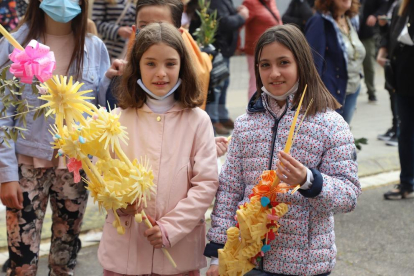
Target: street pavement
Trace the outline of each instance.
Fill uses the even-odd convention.
[[[356,138],[367,138],[368,142],[358,154],[359,175],[363,184],[364,189],[355,211],[349,214],[339,214],[335,216],[336,238],[338,250],[337,264],[333,275],[414,275],[414,241],[412,237],[414,233],[414,200],[390,201],[383,200],[382,194],[391,188],[390,184],[394,184],[398,182],[399,161],[397,148],[388,146],[383,142],[376,139],[377,135],[385,132],[391,125],[391,114],[388,94],[383,88],[384,79],[382,70],[378,65],[376,69],[377,104],[368,103],[368,99],[364,86],[358,99],[357,108],[351,124],[351,130]],[[99,214],[97,206],[93,204],[93,200],[89,200],[83,226],[83,231],[94,230],[94,235],[87,234],[82,236],[84,246],[80,252],[76,275],[102,275],[102,270],[96,258],[97,243],[92,241],[96,233],[103,226],[104,214]],[[230,113],[230,117],[234,119],[245,112],[247,101],[248,73],[246,59],[243,55],[231,59],[231,78],[227,98],[227,105]],[[0,205],[0,264],[7,259],[6,245],[7,244],[4,207]],[[46,219],[42,235],[45,239],[49,237],[51,224],[49,211],[46,215]],[[38,275],[47,275],[47,256],[40,258],[40,269]],[[41,255],[47,255],[48,249],[47,240],[41,246]],[[223,162],[225,157],[219,161]]]
[[[382,187],[364,190],[359,198],[357,207],[355,211],[347,214],[336,214],[335,219],[336,243],[338,252],[336,266],[331,276],[414,276],[414,270],[414,241],[413,237],[414,229],[414,198],[398,201],[386,201],[382,199],[382,194],[388,190],[391,186],[380,186]],[[83,248],[79,253],[78,264],[75,271],[76,275],[87,276],[102,276],[102,269],[97,259],[97,253],[98,244],[90,247]],[[47,257],[42,257],[40,261],[39,275],[47,275]],[[204,269],[201,275],[206,275]]]

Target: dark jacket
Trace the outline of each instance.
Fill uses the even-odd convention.
[[[244,25],[245,21],[242,16],[239,15],[234,5],[232,0],[211,0],[210,5],[210,10],[217,10],[218,24],[218,29],[215,38],[214,46],[221,51],[222,55],[227,58],[231,57],[234,53],[237,47],[238,36],[239,28]]]
[[[297,26],[304,32],[305,26],[308,19],[313,16],[313,11],[311,6],[310,1],[302,0],[292,0],[289,5],[287,10],[286,11],[283,15],[282,19],[284,24],[294,24]]]
[[[308,42],[313,51],[314,61],[319,74],[326,87],[339,103],[343,105],[345,101],[348,78],[346,61],[344,57],[344,53],[339,43],[333,23],[326,19],[318,12],[309,19],[305,28],[305,35]]]
[[[374,36],[375,32],[375,26],[373,27],[366,25],[367,18],[371,15],[375,16],[376,17],[379,15],[383,15],[387,14],[388,0],[361,0],[360,26],[359,33],[359,38],[362,39],[366,39],[371,38]]]
[[[381,29],[383,34],[381,42],[381,47],[387,48],[388,52],[388,58],[390,59],[393,75],[392,79],[387,79],[395,89],[398,94],[414,97],[414,89],[412,84],[412,80],[410,76],[414,76],[414,46],[409,46],[398,42],[398,38],[405,25],[407,26],[410,37],[414,42],[414,1],[411,2],[402,16],[397,15],[401,4],[396,5],[393,11],[391,23],[389,27],[387,26]],[[409,18],[407,23],[407,17]]]

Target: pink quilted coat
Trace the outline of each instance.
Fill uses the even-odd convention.
[[[289,275],[316,275],[332,271],[335,264],[336,252],[334,226],[334,213],[352,211],[356,206],[357,198],[361,192],[360,184],[357,175],[356,151],[353,137],[347,124],[337,112],[331,110],[306,118],[292,147],[291,155],[311,170],[315,179],[310,190],[301,190],[293,195],[289,194],[278,195],[278,201],[291,203],[288,213],[280,220],[279,234],[272,243],[272,249],[264,256],[263,267],[266,272]],[[279,119],[268,107],[267,96],[262,96],[259,100],[250,102],[247,113],[237,118],[227,158],[219,178],[219,187],[212,216],[212,227],[208,232],[207,237],[210,241],[205,250],[205,256],[217,256],[217,251],[226,241],[226,230],[236,224],[234,216],[238,206],[246,202],[262,171],[267,169],[271,161],[271,168],[275,169],[277,158],[277,152],[283,150],[294,115],[295,110],[292,110],[292,95],[287,103],[288,108]],[[273,140],[274,140],[274,158],[270,161]],[[299,115],[299,122],[303,115]]]

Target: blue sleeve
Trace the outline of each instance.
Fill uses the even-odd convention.
[[[17,158],[15,152],[15,144],[13,140],[8,140],[10,147],[7,146],[3,141],[3,139],[7,139],[4,134],[3,127],[11,127],[15,126],[15,122],[13,118],[8,116],[15,114],[16,109],[13,105],[3,111],[4,107],[3,102],[0,100],[0,121],[0,183],[3,183],[13,181],[19,181],[18,170]],[[0,70],[9,64],[9,55],[14,49],[4,37],[0,40],[0,66],[3,66]],[[11,79],[12,75],[9,71],[7,74],[6,79]],[[11,92],[7,89],[5,89],[4,94],[5,96]],[[7,117],[9,118],[2,118]]]
[[[320,76],[322,76],[324,60],[325,59],[326,41],[326,37],[324,19],[318,13],[308,20],[305,29],[305,35],[308,42],[312,50],[312,53],[314,58],[314,62],[317,70]]]
[[[106,92],[108,88],[110,81],[105,75],[106,72],[110,66],[110,61],[108,52],[103,42],[101,42],[100,53],[99,75],[99,85],[97,93],[97,99],[96,103],[104,107],[106,106]]]
[[[222,0],[215,1],[213,0],[210,5],[210,10],[212,11],[217,10],[217,16],[219,23],[219,32],[232,32],[237,29],[244,25],[245,21],[242,16],[237,13],[232,15],[231,15],[227,9],[225,4],[221,2]]]

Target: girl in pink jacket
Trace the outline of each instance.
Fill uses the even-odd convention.
[[[245,274],[251,276],[286,275],[328,275],[334,267],[336,252],[333,214],[339,212],[349,212],[354,209],[361,190],[357,174],[356,151],[353,138],[348,125],[335,110],[339,105],[323,84],[315,68],[310,47],[300,30],[292,25],[271,27],[259,38],[255,51],[255,66],[257,93],[252,98],[247,108],[247,112],[236,120],[227,158],[219,178],[219,186],[212,215],[212,226],[207,236],[210,241],[205,250],[205,255],[214,258],[206,276],[218,275],[217,250],[223,247],[226,241],[226,230],[237,224],[234,217],[239,206],[249,201],[249,197],[263,170],[276,170],[279,178],[284,182],[291,185],[302,185],[297,193],[277,194],[277,202],[290,203],[288,212],[279,221],[281,226],[275,239],[271,243],[271,248],[257,264],[257,269]],[[302,121],[305,111],[309,106],[307,114],[293,144],[290,155],[283,152],[296,109],[306,84],[308,85],[298,122]],[[312,98],[314,103],[309,107]]]
[[[99,260],[104,269],[104,275],[181,275],[185,274],[198,275],[200,269],[206,266],[206,260],[203,254],[205,243],[205,226],[204,215],[213,200],[218,185],[217,158],[212,125],[208,115],[198,107],[202,104],[201,90],[184,43],[178,30],[169,24],[157,23],[143,28],[137,37],[133,47],[117,93],[119,108],[113,112],[121,112],[120,123],[127,128],[129,135],[128,146],[124,146],[123,150],[131,160],[143,156],[149,158],[154,175],[155,191],[145,209],[147,215],[153,218],[156,224],[152,229],[147,229],[144,223],[136,223],[133,216],[142,207],[134,205],[117,211],[126,230],[124,235],[119,235],[112,225],[115,214],[108,212],[98,253]],[[177,265],[173,267],[160,249],[166,247]]]

